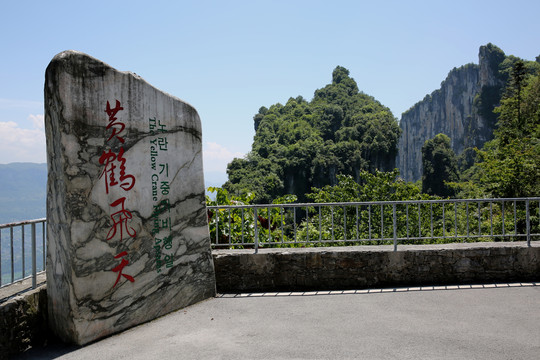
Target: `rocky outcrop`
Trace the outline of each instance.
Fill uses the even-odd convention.
[[[422,158],[421,149],[425,141],[432,138],[437,134],[442,133],[450,137],[453,150],[458,155],[470,147],[481,147],[484,143],[492,138],[496,120],[493,109],[499,103],[501,90],[505,83],[498,72],[500,63],[505,59],[504,53],[493,44],[480,47],[479,54],[479,64],[468,64],[450,71],[447,77],[441,84],[441,88],[428,95],[403,114],[400,123],[402,131],[396,164],[403,178],[408,181],[418,181],[422,175]]]

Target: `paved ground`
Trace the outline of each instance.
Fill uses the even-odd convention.
[[[81,348],[58,344],[40,349],[34,349],[22,355],[19,359],[297,359],[540,359],[540,283],[445,287],[404,288],[335,292],[244,294],[234,295],[221,295],[140,326]]]

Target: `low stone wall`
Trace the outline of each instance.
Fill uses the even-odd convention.
[[[42,346],[47,340],[49,334],[47,320],[47,295],[45,285],[41,287],[10,299],[5,302],[0,304],[0,360],[8,359],[11,355],[22,352],[33,346]]]
[[[379,246],[281,249],[262,249],[255,255],[252,250],[216,250],[213,254],[218,292],[261,292],[285,290],[338,290],[402,286],[507,282],[529,282],[540,281],[540,242],[533,242],[530,248],[524,242],[516,243],[489,243],[401,246],[396,253],[392,247]],[[45,285],[0,304],[0,360],[30,347],[43,344],[51,334],[47,326],[47,298]]]
[[[395,253],[392,246],[373,246],[285,249],[265,249],[256,254],[251,250],[221,250],[213,252],[218,292],[254,292],[288,290],[332,290],[400,286],[458,284],[500,282],[538,281],[540,277],[540,244],[533,242],[531,247],[520,241],[519,243],[488,243],[400,246]]]

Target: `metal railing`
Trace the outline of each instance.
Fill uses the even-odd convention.
[[[30,220],[0,225],[0,287],[6,286],[18,281],[32,277],[32,287],[36,289],[37,283],[37,273],[45,271],[46,255],[46,219],[42,219]],[[30,228],[30,234],[28,234],[28,228]]]
[[[422,244],[491,241],[525,241],[529,247],[532,242],[540,239],[540,197],[527,198],[431,200],[370,202],[212,206],[207,207],[212,248],[251,249],[257,252],[259,248],[274,247],[338,246],[372,244],[393,245],[394,251],[402,244]],[[0,286],[3,287],[32,276],[32,286],[36,288],[37,274],[45,270],[46,256],[46,218],[0,225]]]
[[[216,206],[207,206],[211,241],[213,249],[226,248],[232,249],[251,248],[257,252],[260,247],[283,247],[336,246],[370,244],[384,244],[393,245],[395,252],[399,244],[427,244],[457,242],[506,241],[526,240],[528,246],[540,237],[540,197],[527,198],[428,200],[338,203],[322,203]]]

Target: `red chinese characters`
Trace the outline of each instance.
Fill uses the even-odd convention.
[[[125,227],[126,234],[133,238],[136,236],[136,232],[133,228],[129,227],[128,222],[132,217],[131,211],[125,209],[125,197],[122,197],[110,204],[111,207],[116,207],[121,204],[121,209],[110,215],[113,222],[112,226],[108,233],[107,240],[111,240],[115,236],[119,230],[121,241],[123,238],[123,230]]]
[[[109,187],[118,185],[115,175],[115,171],[118,167],[119,173],[120,187],[126,191],[130,190],[135,185],[135,179],[133,175],[126,174],[126,165],[125,167],[126,160],[124,157],[124,150],[122,146],[117,154],[113,153],[109,148],[109,152],[104,151],[99,159],[99,163],[105,166],[100,176],[101,179],[105,174],[105,179],[106,193],[109,194]]]
[[[111,134],[107,140],[107,142],[111,140],[114,136],[123,144],[126,140],[118,135],[125,129],[125,124],[121,122],[116,122],[117,118],[115,117],[119,110],[123,110],[123,108],[118,100],[116,100],[116,105],[114,109],[111,108],[108,100],[107,102],[105,111],[109,117],[109,123],[106,128],[107,130],[112,129]]]
[[[118,275],[116,281],[113,286],[114,289],[122,276],[124,277],[131,282],[135,281],[133,277],[129,275],[123,273],[122,271],[125,266],[129,264],[128,260],[127,260],[123,257],[127,256],[127,253],[128,252],[124,251],[114,257],[116,259],[122,258],[121,262],[119,265],[112,269],[113,272],[118,272]]]
[[[105,180],[105,191],[108,195],[112,187],[118,187],[127,192],[133,188],[136,182],[135,177],[127,172],[126,165],[126,160],[123,146],[120,146],[116,153],[111,148],[104,150],[99,158],[99,162],[103,167],[99,178]],[[113,199],[113,201],[109,204],[112,209],[110,216],[112,223],[111,227],[108,232],[106,240],[109,241],[119,237],[120,242],[123,240],[125,235],[133,238],[137,235],[135,229],[128,224],[132,218],[132,213],[126,207],[126,196]],[[108,116],[108,124],[105,128],[111,132],[106,142],[112,145],[125,143],[124,132],[126,125],[116,117],[120,111],[124,110],[119,100],[115,100],[115,108],[111,108],[109,101],[107,101],[105,111]],[[128,252],[124,250],[114,257],[116,259],[121,259],[119,264],[112,269],[112,271],[118,273],[113,288],[117,286],[122,277],[131,282],[135,281],[134,277],[123,272],[124,268],[129,264],[129,257]]]

